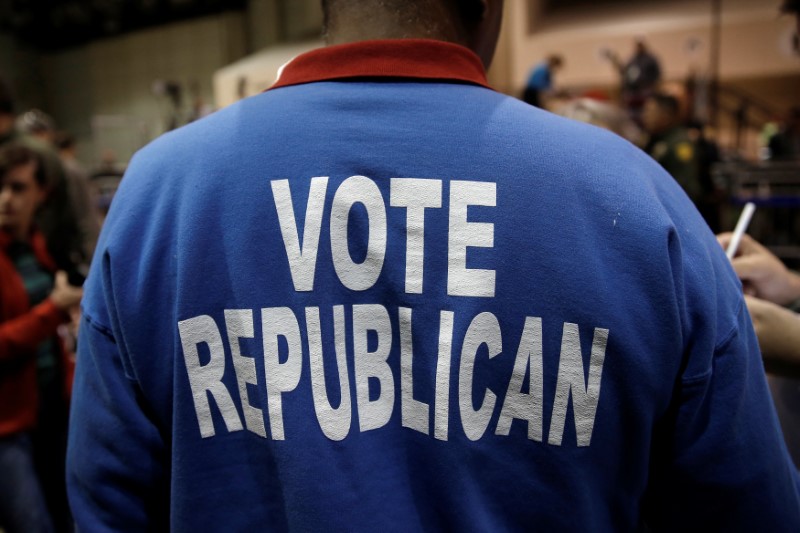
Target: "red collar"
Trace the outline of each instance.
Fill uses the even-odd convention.
[[[278,79],[270,89],[319,81],[371,77],[385,77],[459,81],[489,87],[481,60],[476,54],[463,46],[441,41],[421,39],[386,40],[364,41],[320,48],[300,55],[285,65]]]

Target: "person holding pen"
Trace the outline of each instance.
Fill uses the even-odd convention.
[[[790,270],[774,255],[765,247],[744,233],[736,255],[732,258],[732,266],[742,281],[745,294],[745,300],[758,337],[766,369],[771,372],[782,375],[800,378],[800,315],[792,311],[800,308],[800,274]],[[733,233],[724,233],[717,236],[722,247],[726,249],[732,238]]]
[[[742,234],[740,243],[731,260],[733,268],[742,281],[746,303],[755,329],[766,370],[769,374],[768,381],[786,444],[796,466],[800,468],[800,376],[800,316],[796,311],[800,310],[800,274],[790,270],[765,247],[746,234]],[[731,233],[725,233],[718,236],[719,243],[727,250],[735,235]]]

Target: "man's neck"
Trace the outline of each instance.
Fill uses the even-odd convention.
[[[463,45],[468,43],[463,31],[454,21],[453,14],[448,12],[445,7],[440,7],[441,12],[418,14],[413,12],[405,13],[397,13],[380,10],[358,9],[333,16],[326,34],[326,44],[335,45],[371,40],[402,39],[433,39]]]

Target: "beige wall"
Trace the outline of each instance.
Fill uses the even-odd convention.
[[[153,84],[157,79],[178,82],[184,89],[179,118],[184,121],[193,100],[188,88],[195,83],[205,103],[213,104],[212,76],[217,69],[245,55],[245,18],[240,12],[218,15],[141,31],[97,42],[67,51],[43,56],[42,61],[48,106],[61,127],[70,130],[79,137],[81,157],[87,162],[96,160],[104,149],[113,149],[121,161],[127,161],[132,153],[143,144],[165,131],[172,106],[166,97],[154,94]]]
[[[294,0],[282,3],[277,0],[251,0],[245,13],[229,13],[143,30],[69,50],[39,57],[31,51],[32,60],[21,62],[10,58],[5,62],[16,65],[15,73],[24,72],[27,86],[37,87],[42,94],[29,99],[53,114],[60,126],[78,135],[80,157],[87,162],[96,162],[104,149],[113,149],[121,161],[127,161],[135,150],[165,131],[172,107],[167,98],[153,93],[154,80],[172,80],[185,87],[181,117],[188,116],[192,98],[188,91],[189,84],[196,83],[205,102],[215,106],[212,79],[216,71],[239,60],[249,52],[285,41],[296,41],[319,35],[322,22],[322,14],[319,0]],[[5,56],[11,55],[10,47],[0,46],[0,68]],[[15,58],[24,52],[14,51]],[[27,69],[23,65],[37,65]]]
[[[0,77],[11,86],[18,106],[22,109],[33,107],[40,107],[45,105],[45,97],[42,80],[42,73],[36,52],[30,48],[17,42],[8,34],[0,31]]]
[[[269,88],[277,79],[280,68],[292,59],[303,53],[322,46],[324,42],[316,40],[274,45],[231,64],[219,69],[213,76],[214,99],[218,107],[224,107],[232,104],[241,99],[240,88],[244,97],[252,96],[262,92]]]

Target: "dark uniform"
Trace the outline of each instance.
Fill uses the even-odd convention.
[[[699,144],[691,139],[686,128],[679,126],[658,135],[653,136],[646,150],[681,186],[693,202],[713,232],[720,231],[719,199],[716,188],[711,179],[710,167],[719,157],[715,146],[711,143],[703,142]]]
[[[688,131],[682,127],[675,127],[660,134],[653,135],[645,150],[651,155],[679,184],[696,205],[705,195],[700,181],[698,153],[694,143],[688,136]]]

